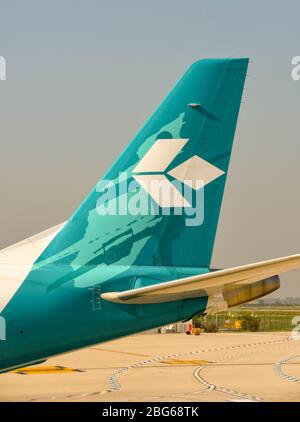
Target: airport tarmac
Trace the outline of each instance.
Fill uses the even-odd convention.
[[[193,401],[197,402],[214,401],[300,401],[300,342],[290,338],[291,333],[204,333],[199,336],[188,336],[184,334],[140,334],[97,345],[78,351],[52,358],[43,364],[17,371],[0,375],[0,401],[97,401],[111,402],[116,401]]]

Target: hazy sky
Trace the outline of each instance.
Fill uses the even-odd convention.
[[[213,263],[218,267],[233,266],[300,252],[300,194],[299,190],[300,168],[300,83],[291,79],[291,58],[300,54],[300,0],[277,1],[203,0],[128,0],[124,1],[78,0],[0,0],[0,55],[7,59],[7,81],[0,81],[0,131],[1,135],[0,176],[1,214],[0,246],[4,247],[67,219],[83,198],[129,141],[179,77],[192,62],[200,58],[250,56],[251,62],[239,122],[219,227]],[[281,296],[300,296],[300,271],[282,277]]]

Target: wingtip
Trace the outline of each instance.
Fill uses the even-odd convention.
[[[100,294],[100,297],[105,300],[107,301],[114,302],[118,302],[118,298],[119,292],[107,292],[109,293],[104,293]]]

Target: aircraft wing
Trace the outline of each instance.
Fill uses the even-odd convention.
[[[126,304],[144,304],[168,302],[173,301],[215,295],[234,289],[253,285],[262,280],[269,279],[281,273],[300,268],[300,254],[290,256],[272,260],[237,267],[184,278],[173,281],[165,282],[149,286],[121,292],[110,292],[101,294],[102,299],[112,302]],[[268,294],[267,290],[264,294]]]

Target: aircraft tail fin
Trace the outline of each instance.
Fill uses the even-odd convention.
[[[210,267],[217,226],[244,84],[248,63],[248,58],[235,59],[214,59],[200,60],[191,66],[136,136],[77,210],[40,257],[38,262],[65,262],[73,266],[94,265],[140,265],[179,267]]]

